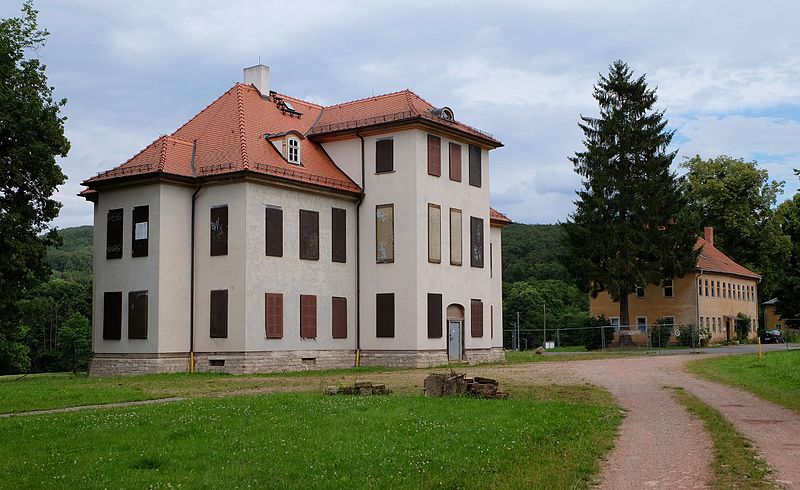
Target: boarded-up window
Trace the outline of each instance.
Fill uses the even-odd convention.
[[[479,299],[471,299],[471,336],[474,338],[483,337],[483,302]]]
[[[300,258],[310,260],[319,260],[319,213],[315,211],[304,210],[300,210]]]
[[[148,253],[149,223],[149,206],[138,206],[133,208],[132,215],[132,257],[146,257]]]
[[[128,320],[128,339],[147,339],[148,319],[148,291],[144,291],[135,291],[129,292],[128,307],[129,311]]]
[[[228,338],[228,290],[212,290],[210,293],[210,338]]]
[[[442,294],[432,293],[427,293],[427,326],[428,338],[441,338],[442,336],[443,317],[442,298]]]
[[[283,294],[277,293],[265,293],[265,333],[267,339],[279,339],[283,337]]]
[[[394,171],[393,162],[393,139],[384,139],[376,141],[376,173],[389,172]]]
[[[121,340],[122,309],[122,292],[104,292],[103,305],[103,340]]]
[[[300,337],[306,339],[316,338],[317,334],[317,298],[313,295],[300,295]]]
[[[332,337],[335,339],[342,339],[347,338],[347,300],[343,297],[332,297]]]
[[[395,300],[394,293],[378,293],[376,296],[376,337],[381,338],[393,338],[395,331]]]
[[[434,263],[441,263],[441,206],[434,204],[428,204],[428,261]]]
[[[427,136],[428,150],[427,158],[428,162],[428,174],[435,176],[441,176],[441,138],[430,134]]]
[[[266,247],[265,252],[267,256],[282,257],[283,253],[283,212],[281,208],[269,206],[265,210],[265,237]]]
[[[473,267],[484,268],[484,240],[483,219],[475,217],[470,217],[470,265]]]
[[[459,266],[462,265],[462,212],[460,209],[450,208],[450,221],[449,225],[450,233],[450,264]]]
[[[494,320],[493,309],[493,305],[490,305],[490,338],[494,339]]]
[[[449,143],[449,178],[454,181],[461,182],[462,178],[461,145],[454,143]]]
[[[122,258],[123,224],[123,208],[109,210],[107,214],[107,230],[106,259],[118,259]]]
[[[385,205],[380,205],[376,206],[376,263],[390,263],[394,262],[394,208],[392,203]]]
[[[481,187],[481,148],[475,145],[469,145],[469,184],[477,187]]]
[[[219,206],[211,208],[210,213],[210,256],[228,255],[228,206]]]
[[[346,210],[339,208],[332,208],[332,261],[335,262],[346,263]]]

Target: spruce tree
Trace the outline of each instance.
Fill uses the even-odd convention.
[[[620,305],[620,324],[630,326],[628,297],[637,287],[660,283],[665,279],[682,276],[696,265],[696,253],[693,249],[696,228],[687,211],[687,201],[671,168],[675,153],[666,151],[675,132],[667,130],[663,111],[653,110],[657,97],[654,89],[649,89],[643,76],[634,79],[632,70],[621,60],[610,65],[608,76],[600,76],[593,95],[600,107],[600,118],[581,116],[579,126],[584,134],[584,149],[570,158],[576,171],[583,179],[575,211],[566,224],[565,264],[582,287],[594,297],[606,290]]]

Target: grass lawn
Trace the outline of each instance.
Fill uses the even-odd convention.
[[[702,420],[712,440],[714,448],[714,458],[712,464],[714,479],[712,483],[712,488],[725,489],[759,489],[776,488],[768,481],[769,471],[765,462],[758,457],[750,441],[736,431],[720,412],[705,404],[699,399],[680,388],[675,388],[674,397],[693,414]]]
[[[568,351],[570,350],[555,351],[557,354],[545,355],[537,355],[533,350],[523,351],[514,351],[512,350],[506,351],[506,363],[538,362],[557,361],[589,360],[593,359],[614,358],[621,356],[637,355],[629,351],[594,351],[586,352],[585,349],[582,351]],[[571,354],[568,352],[582,352],[579,354]],[[548,350],[548,352],[553,352],[553,350]]]
[[[281,373],[247,376],[237,376],[209,373],[184,373],[95,378],[84,375],[60,374],[45,374],[24,376],[0,376],[0,413],[7,413],[129,401],[136,401],[172,397],[202,396],[230,392],[240,392],[261,387],[272,378],[309,378],[335,374],[365,374],[390,371],[390,368],[372,367],[350,369]]]
[[[561,386],[562,394],[545,389],[504,400],[483,400],[467,398],[427,398],[419,396],[354,397],[299,393],[201,398],[166,404],[0,419],[0,483],[9,488],[248,488],[572,488],[589,486],[600,457],[612,447],[621,415],[608,394],[595,388],[575,387],[576,394]]]
[[[800,411],[800,350],[792,351],[775,351],[767,353],[759,360],[756,354],[719,357],[693,361],[688,364],[689,371],[709,380],[745,389],[760,397],[785,406],[792,409]]]

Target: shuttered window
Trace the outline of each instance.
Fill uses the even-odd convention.
[[[332,337],[335,339],[342,339],[347,338],[347,301],[345,297],[332,297]]]
[[[310,260],[319,260],[319,213],[315,211],[305,210],[300,210],[299,221],[300,219],[300,258]]]
[[[228,290],[212,290],[210,293],[210,338],[228,338]]]
[[[317,334],[317,297],[313,295],[300,295],[300,334],[301,338],[308,339],[316,338]]]
[[[428,174],[437,177],[441,176],[441,139],[440,137],[428,134],[427,137],[428,150],[427,154],[428,166]]]
[[[376,206],[376,263],[390,263],[394,262],[394,207],[392,203],[385,205],[380,205]]]
[[[494,320],[493,309],[493,305],[490,305],[490,338],[494,339]]]
[[[483,219],[475,217],[470,217],[470,265],[473,267],[484,268],[484,240]]]
[[[483,336],[483,302],[479,299],[471,299],[471,336],[474,338],[478,338]]]
[[[381,338],[393,338],[395,331],[395,300],[394,293],[378,293],[376,296],[376,337]]]
[[[148,253],[149,223],[149,206],[138,206],[133,208],[132,215],[132,257],[146,257]]]
[[[332,261],[335,262],[345,263],[347,251],[346,246],[346,209],[332,208],[332,219],[331,223],[332,229]]]
[[[282,257],[283,253],[283,212],[281,208],[269,206],[265,210],[265,252],[267,256]]]
[[[279,339],[283,337],[283,294],[277,293],[265,293],[265,333],[267,339]]]
[[[148,321],[148,291],[144,291],[133,291],[129,292],[128,307],[129,312],[128,319],[128,339],[147,339]]]
[[[103,300],[103,340],[121,340],[122,311],[122,292],[105,292]]]
[[[434,204],[428,204],[428,260],[432,263],[441,263],[441,206]]]
[[[427,334],[428,338],[441,338],[442,336],[443,317],[442,298],[442,294],[432,293],[427,293]]]
[[[376,141],[376,173],[390,172],[394,170],[393,163],[393,139],[384,139]]]
[[[108,211],[107,216],[106,259],[118,259],[122,258],[123,226],[123,209],[119,208],[120,209],[112,209]]]
[[[477,187],[481,187],[481,170],[482,166],[481,161],[481,148],[475,145],[469,145],[469,184]]]
[[[210,213],[210,255],[215,256],[228,255],[228,206],[219,206],[211,208]]]
[[[454,143],[449,143],[449,178],[453,181],[461,182],[462,178],[462,164],[461,151],[462,153],[461,145]]]
[[[450,208],[450,221],[449,225],[450,235],[450,264],[452,265],[461,266],[463,253],[462,248],[462,212],[460,209]]]

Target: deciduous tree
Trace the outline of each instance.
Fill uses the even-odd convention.
[[[571,158],[576,171],[583,179],[582,189],[578,191],[576,210],[566,225],[566,265],[582,287],[594,296],[605,290],[620,304],[620,323],[629,325],[628,296],[637,287],[684,274],[696,265],[696,254],[693,249],[697,229],[686,211],[686,200],[681,191],[675,174],[669,169],[676,153],[666,151],[674,133],[666,129],[667,122],[662,111],[653,110],[657,99],[655,90],[648,88],[644,76],[635,79],[632,71],[623,61],[616,61],[610,67],[608,75],[600,77],[593,94],[600,107],[600,118],[582,116],[579,125],[583,132],[585,149]]]

